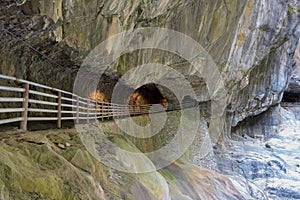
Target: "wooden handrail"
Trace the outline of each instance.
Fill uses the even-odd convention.
[[[15,102],[22,102],[22,108],[0,108],[0,113],[20,113],[20,117],[17,117],[9,119],[1,119],[0,124],[15,122],[20,122],[20,128],[27,131],[27,125],[28,121],[51,121],[49,120],[57,121],[57,127],[61,129],[61,122],[64,120],[69,120],[74,119],[76,124],[85,119],[88,124],[91,119],[104,119],[112,117],[113,115],[118,116],[129,116],[130,114],[125,105],[114,104],[106,102],[100,102],[79,96],[70,92],[47,86],[18,78],[0,74],[0,79],[10,80],[23,85],[20,87],[0,86],[0,91],[8,91],[22,94],[22,98],[0,96],[0,102],[8,103]],[[34,117],[29,115],[37,112],[42,113],[46,116],[43,117]],[[48,113],[56,113],[56,117],[46,117]],[[56,99],[57,102],[45,100],[46,98]],[[37,87],[44,91],[48,91],[49,93],[37,91]],[[33,104],[35,108],[30,108]],[[65,116],[70,114],[74,116]],[[35,95],[34,97],[30,95]]]
[[[61,128],[61,121],[62,115],[61,110],[62,112],[62,105],[61,107],[62,101],[62,95],[60,91],[59,90],[57,97],[58,95],[57,104],[58,104],[57,107],[57,112],[58,110],[57,115],[57,128]]]
[[[0,102],[8,103],[15,102],[22,102],[22,108],[0,108],[0,113],[20,113],[20,117],[18,117],[7,119],[0,119],[0,124],[3,124],[15,122],[20,122],[20,128],[27,131],[27,125],[28,121],[57,121],[57,127],[61,128],[63,120],[73,120],[77,123],[79,123],[83,120],[88,123],[93,119],[102,119],[100,120],[108,119],[112,117],[126,117],[134,115],[148,114],[151,106],[151,113],[158,113],[166,110],[159,104],[151,104],[139,106],[96,101],[92,99],[85,98],[73,93],[36,83],[21,79],[0,74],[0,79],[11,81],[22,84],[22,87],[0,86],[0,90],[8,91],[22,94],[22,98],[14,97],[4,97],[0,96]],[[48,114],[52,114],[51,117],[36,117],[29,115],[38,112]],[[170,108],[175,108],[180,109],[180,106],[176,105],[170,105]],[[49,92],[49,93],[38,91],[34,88],[39,88]],[[44,100],[49,97],[52,101]],[[57,114],[54,118],[53,114]],[[31,107],[33,104],[35,108]]]
[[[76,122],[78,125],[80,117],[79,108],[79,98],[80,97],[76,96]]]
[[[29,97],[29,83],[24,83],[23,85],[24,89],[23,96],[23,103],[22,107],[23,109],[22,116],[22,120],[20,124],[20,128],[24,130],[27,130],[28,114]]]

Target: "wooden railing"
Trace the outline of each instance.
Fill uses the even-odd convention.
[[[0,118],[0,124],[4,124],[16,122],[20,122],[20,129],[27,130],[27,123],[30,121],[56,121],[59,129],[62,125],[62,121],[67,120],[73,120],[77,123],[88,123],[92,120],[101,120],[108,119],[112,117],[126,117],[132,115],[137,115],[149,113],[150,106],[152,113],[165,111],[161,105],[154,104],[152,105],[144,105],[138,106],[100,102],[90,99],[82,97],[66,91],[21,79],[14,77],[3,75],[0,74],[0,81],[4,80],[14,82],[13,87],[8,85],[4,86],[0,85],[0,104],[3,104],[0,109],[1,114],[14,113],[14,117],[9,117],[4,119]],[[12,108],[3,105],[6,103],[12,103],[17,106],[18,102],[21,106]],[[4,95],[3,91],[10,92],[15,95],[10,96]],[[40,116],[34,116],[34,114],[42,115]],[[51,116],[46,116],[50,114]]]

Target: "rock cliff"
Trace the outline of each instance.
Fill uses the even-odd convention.
[[[230,137],[234,134],[255,136],[255,132],[259,132],[268,137],[278,131],[278,126],[281,122],[278,104],[282,101],[299,101],[300,91],[299,77],[300,67],[300,2],[295,0],[217,0],[210,2],[203,0],[125,0],[7,0],[0,2],[0,73],[25,79],[69,91],[73,91],[73,85],[79,68],[90,51],[107,38],[126,30],[133,30],[140,27],[161,27],[175,30],[185,34],[197,41],[210,55],[220,71],[227,92],[226,111],[222,117],[225,123],[218,129],[224,138]],[[248,198],[248,191],[241,191],[244,187],[214,172],[202,170],[180,161],[161,171],[152,174],[138,176],[118,174],[98,163],[85,150],[73,130],[53,132],[49,134],[37,133],[37,137],[24,135],[11,138],[1,135],[0,184],[0,199],[83,199],[87,196],[91,199],[114,197],[121,199],[127,198],[148,199],[182,199],[199,197],[208,198]],[[113,87],[119,77],[135,66],[151,62],[165,64],[175,69],[187,71],[191,66],[181,58],[159,50],[138,50],[121,56],[110,71],[105,74],[99,89],[110,99]],[[187,72],[186,77],[197,92],[197,99],[206,105],[208,109],[211,101],[204,79],[194,79]],[[230,196],[214,187],[215,196],[201,196],[200,194],[211,195],[206,188],[199,187],[204,182],[208,184],[212,182],[230,192]],[[207,166],[195,156],[199,150],[195,142],[190,150],[190,158],[198,165]],[[263,198],[264,194],[248,185],[248,189],[254,191],[251,195],[257,198]],[[210,123],[209,119],[210,113],[204,112],[206,123]],[[205,149],[211,154],[214,149],[211,145]],[[66,142],[72,145],[64,149],[57,144],[66,146]],[[169,95],[163,88],[159,88],[163,94]],[[192,171],[200,175],[193,178]],[[124,189],[122,185],[131,185]],[[65,140],[60,137],[70,137]],[[21,191],[25,196],[19,196]]]
[[[102,164],[91,155],[82,144],[78,134],[78,129],[67,129],[63,130],[55,130],[28,132],[21,134],[13,134],[14,132],[1,133],[0,140],[0,169],[1,173],[0,178],[0,198],[6,200],[13,200],[20,199],[24,200],[39,199],[55,199],[59,200],[70,199],[146,199],[196,199],[200,198],[209,199],[248,199],[252,197],[246,192],[248,186],[235,181],[234,177],[227,177],[217,172],[212,171],[192,165],[183,158],[160,170],[148,173],[132,173],[119,171]],[[121,136],[117,126],[114,122],[103,122],[101,125],[104,129],[109,139],[121,145],[124,149],[137,152],[151,147],[151,143],[144,143],[140,141],[135,141],[133,138]],[[141,166],[147,168],[152,166],[147,162],[141,159],[136,161]],[[174,120],[178,120],[178,113],[171,113]],[[145,121],[145,117],[137,117],[136,121],[141,122]],[[156,138],[155,146],[160,145],[163,141]],[[197,159],[196,151],[191,150],[193,157]],[[258,191],[256,195],[259,197],[265,196]],[[169,134],[172,134],[172,130],[163,130]],[[110,160],[118,160],[117,155]],[[93,129],[89,129],[89,131],[93,132]],[[198,136],[200,140],[204,138]],[[148,159],[145,155],[143,159]],[[257,191],[254,186],[253,190]]]
[[[218,0],[213,3],[202,1],[135,1],[122,2],[117,0],[107,1],[81,1],[73,0],[45,1],[34,0],[30,1],[6,1],[1,3],[1,26],[3,30],[1,36],[1,73],[24,78],[44,84],[68,90],[72,90],[73,83],[80,65],[90,50],[109,37],[122,31],[142,27],[157,26],[176,30],[190,36],[202,45],[212,57],[222,73],[231,98],[229,102],[233,126],[247,117],[256,115],[279,103],[286,89],[293,88],[297,85],[297,68],[295,64],[299,53],[296,49],[299,42],[299,2],[295,0],[260,1],[256,0],[242,1],[224,1]],[[168,57],[163,59],[154,52],[142,53],[142,51],[135,54],[122,57],[119,62],[125,70],[145,62],[142,60],[161,61],[166,64],[175,57]],[[183,62],[181,68],[187,67]],[[291,76],[293,70],[295,75]],[[120,76],[123,71],[119,71]]]

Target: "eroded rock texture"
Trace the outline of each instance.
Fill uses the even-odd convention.
[[[245,11],[244,15],[241,19],[234,48],[232,49],[232,53],[227,66],[230,70],[229,77],[234,83],[240,81],[237,85],[238,91],[234,93],[232,102],[235,108],[233,123],[235,124],[250,115],[256,115],[267,109],[270,106],[280,102],[284,91],[287,87],[293,64],[293,58],[298,41],[300,28],[299,25],[299,1],[249,1]],[[234,89],[235,85],[229,85]]]
[[[238,183],[233,177],[227,177],[219,173],[198,167],[187,162],[184,158],[177,161],[163,169],[147,173],[132,173],[115,170],[101,163],[90,154],[83,145],[79,137],[78,130],[74,129],[39,131],[16,135],[11,135],[2,133],[0,137],[0,190],[0,199],[8,200],[55,199],[59,200],[70,199],[90,199],[94,200],[105,199],[135,199],[137,200],[144,199],[162,200],[175,199],[248,199],[252,197],[246,192],[247,188],[242,183]],[[133,138],[125,137],[120,134],[110,134],[114,131],[120,133],[120,131],[114,122],[105,122],[101,124],[110,140],[122,146],[122,148],[132,152],[138,153],[147,147],[160,145],[163,141],[158,139],[156,143],[137,141]],[[126,157],[126,152],[123,156],[111,149],[102,149],[113,155],[112,161],[122,158],[127,159],[146,169],[154,165],[148,161],[150,159],[141,153],[138,159]],[[97,125],[93,126],[84,126],[89,133],[94,134],[93,128],[98,128]],[[178,113],[171,111],[172,119],[178,120]],[[143,116],[136,119],[139,123],[143,123],[147,119]],[[199,157],[195,153],[196,148],[190,150],[194,158]],[[170,135],[175,131],[169,128],[166,132]],[[264,197],[262,193],[258,192],[256,197]],[[202,140],[204,137],[199,135],[198,140]],[[202,130],[207,131],[203,125]],[[126,166],[128,162],[122,162]]]
[[[246,134],[253,133],[254,131],[269,132],[272,127],[280,124],[280,118],[276,118],[276,108],[268,109],[281,102],[284,92],[294,99],[299,95],[299,72],[300,2],[295,0],[216,0],[212,2],[204,0],[160,0],[156,1],[148,0],[131,0],[127,1],[113,0],[22,0],[9,0],[0,2],[0,73],[25,79],[65,90],[72,91],[75,78],[84,59],[93,48],[111,36],[125,30],[133,30],[140,27],[162,27],[172,29],[186,34],[201,44],[211,56],[222,75],[229,100],[224,104],[228,112],[224,116],[225,126],[216,131],[222,131],[223,136],[230,136],[232,126],[235,133]],[[119,77],[135,66],[151,62],[165,64],[181,72],[189,72],[191,67],[187,62],[175,55],[157,50],[137,50],[122,56],[114,63],[103,79],[103,84],[98,88],[110,100],[113,86]],[[87,192],[74,192],[79,199],[91,190],[95,191],[102,197],[102,190],[98,183],[87,175],[84,166],[78,166],[84,170],[79,172],[69,164],[79,165],[83,159],[73,157],[85,155],[85,152],[62,156],[56,154],[60,152],[48,139],[38,148],[45,149],[46,155],[37,153],[28,153],[32,159],[37,159],[43,168],[44,161],[43,156],[49,156],[46,162],[54,156],[60,160],[65,168],[47,162],[47,167],[52,167],[62,173],[63,169],[77,176],[83,173],[82,186],[92,185]],[[134,183],[130,190],[129,198],[137,194],[141,199],[145,198],[154,199],[153,195],[159,199],[169,198],[164,187],[155,188],[146,194],[140,189],[153,184],[140,179]],[[178,192],[170,194],[180,199],[185,195],[176,187],[183,186],[189,188],[191,184],[184,181],[190,176],[189,172],[183,173],[179,169],[179,173],[186,175],[184,179],[177,174],[173,175],[168,172],[154,175],[158,181],[163,175],[171,184],[170,189]],[[210,104],[211,98],[206,88],[205,79],[195,77],[188,73],[184,73],[187,79],[195,89],[198,96],[197,100]],[[53,191],[50,191],[49,198],[73,198],[72,194],[66,194],[59,189],[61,185],[72,188],[72,184],[63,184],[61,178],[64,174],[59,177],[48,172],[44,174],[53,181]],[[7,166],[1,168],[5,173],[18,178],[19,182],[11,187],[15,190],[20,188],[26,189],[22,173],[17,174],[16,169],[23,170],[12,161]],[[3,162],[9,161],[9,155],[21,148],[33,150],[16,142],[12,139],[1,143],[4,149],[0,149],[5,157]],[[230,181],[224,181],[222,176],[216,180],[220,186],[230,188],[231,194],[228,198],[236,198],[240,196]],[[0,197],[5,199],[9,193],[6,185],[11,185],[10,180],[5,179],[5,183],[0,182],[2,192]],[[41,186],[32,191],[44,195],[45,179],[40,179]],[[189,192],[191,198],[197,193],[204,192],[199,188]],[[126,194],[111,189],[113,195],[121,197]],[[202,181],[200,176],[192,180],[195,185]],[[184,169],[198,171],[198,169],[184,165]],[[16,157],[22,161],[27,159],[25,154]],[[176,171],[178,165],[171,167],[166,171]],[[108,44],[106,48],[108,52],[115,46]],[[96,165],[93,161],[90,167],[94,169]],[[264,115],[252,118],[268,110]],[[253,125],[253,119],[261,122]],[[29,169],[36,169],[32,165],[28,164]],[[196,147],[200,143],[194,143],[191,148]],[[9,147],[7,142],[18,147]],[[266,125],[270,125],[270,129],[266,130]],[[197,154],[196,150],[192,152],[193,156]],[[108,177],[102,177],[105,183]],[[29,191],[26,197],[32,197]],[[204,179],[210,183],[211,178]],[[212,153],[212,145],[208,152]],[[197,164],[203,162],[196,159]],[[30,182],[34,188],[36,183]],[[163,187],[167,181],[162,181]],[[222,193],[219,197],[227,195]],[[169,96],[162,91],[164,96]]]
[[[234,126],[247,117],[258,114],[281,101],[283,93],[286,88],[292,72],[293,60],[298,60],[295,50],[299,41],[299,2],[295,0],[260,1],[256,0],[242,1],[217,1],[210,3],[203,1],[137,1],[133,0],[125,2],[116,0],[108,1],[80,1],[74,0],[44,1],[35,0],[19,2],[15,1],[6,1],[1,3],[1,27],[5,28],[1,35],[1,73],[16,76],[63,89],[71,90],[78,69],[85,55],[102,41],[119,32],[140,27],[158,26],[173,29],[186,34],[196,40],[208,51],[223,74],[228,92],[231,96],[231,108]],[[146,60],[167,63],[172,60],[170,66],[183,69],[188,66],[185,62],[176,65],[177,58],[173,56],[163,57],[154,51],[148,52],[137,51],[131,55],[124,55],[119,62],[120,67],[115,72],[120,75],[132,67],[145,63]],[[293,88],[297,82],[294,75],[288,88]],[[199,92],[200,96],[208,96],[206,92]],[[201,80],[197,80],[198,85],[204,84]],[[205,102],[210,98],[204,97]]]
[[[283,101],[288,102],[299,102],[300,100],[300,95],[299,97],[300,89],[300,43],[298,40],[298,44],[293,58],[294,60],[292,73],[290,78],[288,87],[285,92],[283,99]]]

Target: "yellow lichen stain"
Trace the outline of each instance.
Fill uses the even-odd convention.
[[[12,63],[9,67],[7,64],[6,60],[3,60],[2,63],[2,73],[7,75],[10,76],[14,76],[15,72],[15,65],[13,64]]]
[[[1,73],[3,73],[4,74],[6,70],[7,66],[6,60],[3,60],[1,66]]]
[[[214,17],[213,26],[214,27],[216,27],[218,25],[220,14],[220,7],[215,13]]]
[[[247,15],[248,16],[250,12],[252,1],[253,0],[249,0],[247,6],[246,5],[245,15]]]
[[[249,20],[250,10],[251,10],[252,0],[249,0],[246,7],[245,12],[244,19],[245,17],[245,24],[248,24]]]
[[[237,45],[240,45],[246,38],[246,34],[244,32],[240,33],[237,37]]]
[[[211,33],[209,37],[209,39],[212,43],[216,41],[222,34],[226,28],[227,22],[226,23],[227,18],[227,14],[225,10],[224,11],[223,6],[220,6],[215,12],[213,18],[211,29]]]
[[[295,5],[289,5],[289,7],[288,11],[290,14],[297,13],[298,13],[298,7]]]

